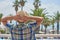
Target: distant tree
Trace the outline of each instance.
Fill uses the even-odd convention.
[[[36,16],[40,16],[41,17],[44,13],[42,12],[46,9],[39,8],[37,9],[32,10],[33,14],[30,15]]]
[[[0,12],[0,25],[1,23],[1,19],[3,16],[2,12],[1,14]]]
[[[5,30],[0,30],[1,33],[4,34],[5,34]]]
[[[35,9],[38,9],[40,5],[41,5],[40,0],[34,0],[33,6],[34,4]]]
[[[59,34],[59,26],[60,14],[58,10],[57,13],[55,15],[55,19],[57,23],[57,34]]]
[[[18,0],[15,0],[13,7],[15,7],[15,9],[16,13],[17,13],[19,5],[19,4]]]
[[[20,0],[19,5],[20,3],[21,9],[22,11],[25,4],[26,1],[22,0]]]
[[[34,13],[30,15],[37,16],[43,17],[42,16],[44,15],[43,11],[45,10],[41,8],[38,7],[41,6],[41,1],[39,0],[34,0],[34,3],[33,4],[35,9],[31,11]],[[36,32],[37,33],[39,33],[40,27],[39,27]]]
[[[33,14],[32,12],[31,15],[36,16],[43,17],[44,18],[45,17],[47,13],[42,12],[46,9],[39,8],[37,9],[32,10]],[[39,27],[36,32],[37,33],[39,33],[40,27]],[[43,23],[42,24],[43,26]],[[43,27],[42,26],[42,28],[43,28]]]
[[[53,32],[52,32],[54,35],[54,29],[55,17],[52,17],[51,22]]]
[[[15,0],[13,7],[15,7],[16,14],[17,14],[18,8],[19,6],[20,8],[18,0]],[[10,20],[10,22],[11,22],[11,21]],[[17,25],[17,22],[16,23]]]
[[[45,17],[43,21],[43,24],[45,28],[45,35],[47,31],[47,27],[50,25],[50,19],[47,17]]]

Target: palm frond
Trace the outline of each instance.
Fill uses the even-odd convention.
[[[2,18],[3,14],[1,12],[0,15],[0,20]]]

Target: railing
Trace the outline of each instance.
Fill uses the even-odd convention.
[[[40,38],[41,37],[60,37],[60,34],[35,34],[35,36]],[[11,34],[0,34],[0,37],[11,37]]]
[[[34,36],[39,37],[60,37],[60,34],[37,34]]]
[[[0,34],[0,38],[3,37],[11,37],[11,34]]]

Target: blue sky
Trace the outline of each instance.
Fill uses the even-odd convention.
[[[50,15],[52,15],[57,11],[59,11],[60,13],[60,0],[41,0],[41,6],[39,7],[44,8],[46,8],[47,12],[49,12]],[[14,1],[16,0],[0,0],[0,13],[3,13],[5,15],[3,16],[8,16],[10,14],[15,15],[15,11],[13,6],[12,6]],[[24,11],[27,11],[29,13],[32,11],[30,10],[35,8],[34,7],[32,3],[35,1],[31,0],[27,0],[27,2],[25,6],[24,7]],[[20,11],[20,8],[19,9]]]
[[[53,12],[60,11],[60,0],[41,0],[41,8],[46,8],[47,12],[49,12],[50,15],[53,15],[55,13]],[[10,14],[11,14],[15,15],[15,11],[13,5],[12,7],[14,0],[0,0],[0,12],[4,14],[4,16],[6,16]],[[27,11],[29,13],[32,11],[30,10],[35,8],[34,7],[32,3],[35,1],[31,0],[27,0],[27,2],[25,6],[24,7],[24,11]],[[20,8],[19,9],[20,11]]]

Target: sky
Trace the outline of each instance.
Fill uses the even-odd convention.
[[[39,7],[43,8],[47,8],[46,9],[50,16],[51,15],[52,15],[58,11],[60,12],[60,0],[41,0],[41,6]],[[15,15],[16,13],[15,12],[15,8],[14,10],[13,4],[15,0],[0,0],[0,13],[3,13],[4,16],[9,16],[9,14]],[[33,4],[34,0],[27,0],[27,1],[24,7],[24,11],[27,11],[27,13],[33,12],[30,10],[35,8],[34,7]],[[20,12],[20,8],[19,6],[19,10]]]
[[[44,8],[46,8],[47,12],[49,12],[50,15],[53,15],[55,12],[60,11],[60,0],[41,0],[41,6],[39,7]],[[15,12],[15,8],[14,10],[13,4],[15,0],[0,0],[0,13],[3,13],[5,15],[3,16],[8,16],[10,14],[15,15],[16,13]],[[27,11],[27,13],[33,12],[30,10],[35,8],[34,7],[33,4],[34,0],[27,0],[27,1],[24,7],[24,11]],[[19,10],[20,12],[20,8],[19,6]]]

